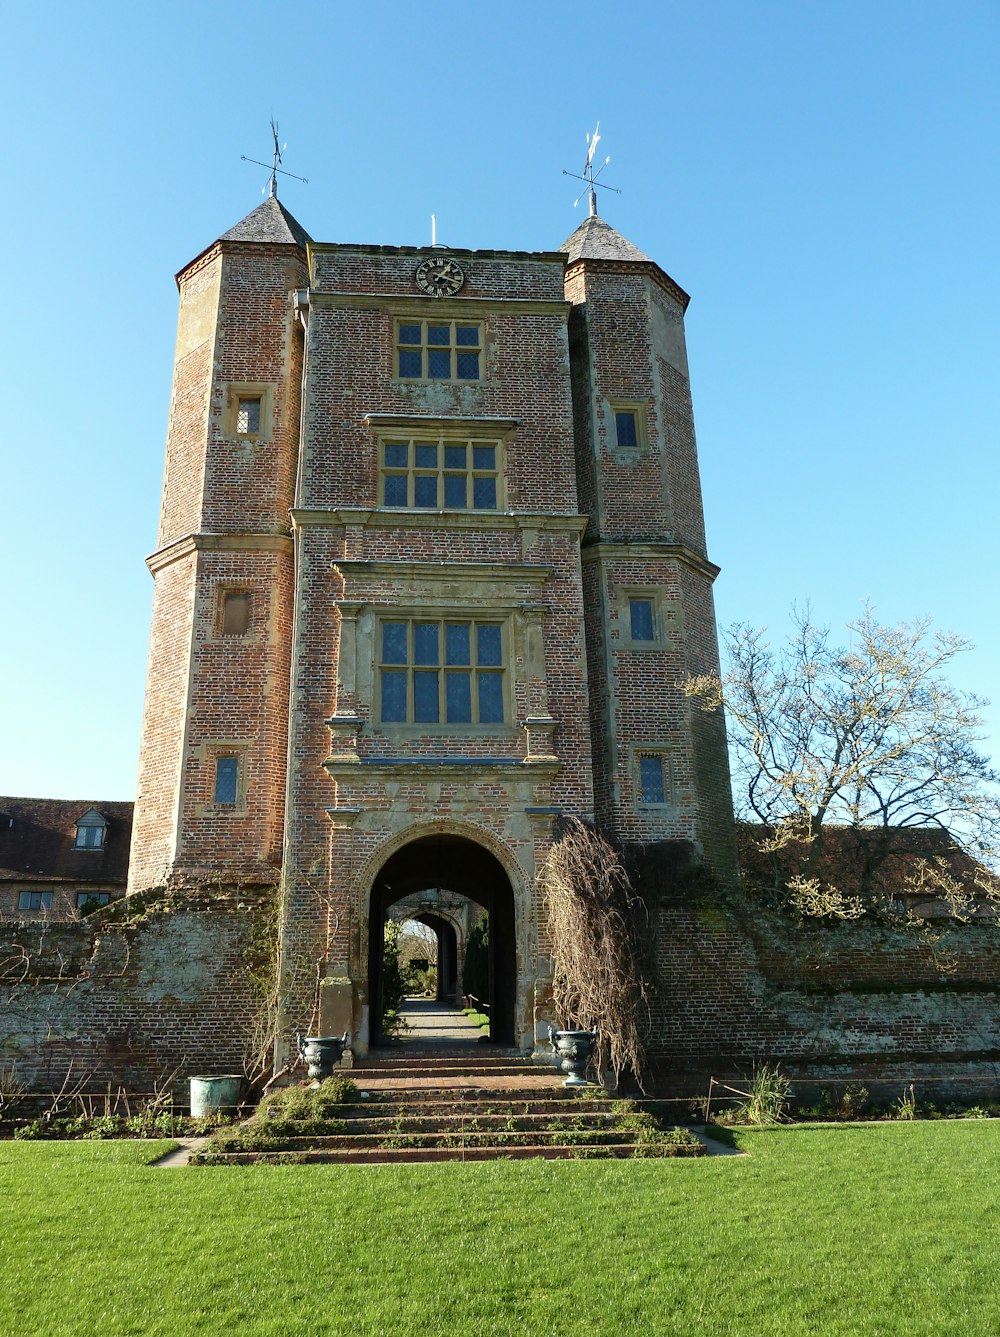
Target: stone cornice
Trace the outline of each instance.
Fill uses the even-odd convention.
[[[311,289],[309,297],[311,309],[343,307],[370,309],[388,309],[397,314],[424,318],[429,315],[449,319],[468,319],[476,312],[505,312],[521,315],[556,315],[566,318],[572,304],[562,300],[531,298],[503,298],[480,296],[445,298],[432,298],[401,293],[367,293],[333,292]]]
[[[333,563],[333,569],[340,574],[367,575],[396,579],[404,575],[425,579],[446,576],[450,582],[466,583],[480,586],[487,581],[496,581],[499,577],[542,585],[553,576],[553,568],[549,565],[533,563],[503,563],[413,560],[409,559],[389,560],[355,559],[341,558]]]
[[[447,247],[407,246],[369,243],[343,243],[310,241],[307,246],[307,254],[342,254],[379,255],[413,257],[425,257],[430,250],[470,261],[489,261],[493,260],[565,264],[568,257],[566,251],[539,251],[475,249]]]
[[[293,542],[291,535],[268,533],[239,533],[229,534],[207,533],[192,533],[175,540],[146,557],[146,563],[151,572],[155,573],[174,562],[199,551],[250,551],[291,553]]]
[[[476,756],[431,757],[425,756],[401,757],[385,757],[373,756],[350,762],[339,761],[332,758],[322,763],[324,769],[333,779],[357,782],[361,776],[412,775],[422,773],[438,775],[443,771],[482,775],[486,773],[510,776],[529,774],[555,774],[562,766],[556,758],[533,761],[529,758]]]
[[[583,546],[582,561],[586,564],[604,560],[659,559],[670,559],[679,561],[709,580],[714,581],[721,569],[688,545],[663,541],[640,541],[636,542],[602,540]]]
[[[409,429],[417,431],[427,429],[451,433],[460,430],[475,430],[499,432],[503,434],[513,433],[520,424],[520,419],[492,416],[469,416],[393,413],[381,414],[365,414],[363,420],[372,428]]]
[[[464,512],[445,510],[411,510],[380,508],[354,508],[342,507],[329,509],[295,508],[290,513],[294,528],[320,527],[337,528],[351,527],[399,529],[441,529],[567,531],[582,535],[587,526],[587,517],[579,515],[557,515],[541,512],[490,512],[482,511]]]

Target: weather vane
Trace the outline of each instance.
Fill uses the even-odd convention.
[[[278,123],[271,117],[270,124],[274,143],[271,170],[271,175],[268,192],[271,197],[277,197],[277,182],[276,178],[278,174],[286,175],[308,185],[308,179],[294,174],[278,166],[282,161],[282,152],[287,149],[287,143],[279,146]],[[252,159],[242,154],[240,160],[267,168],[268,163]]]
[[[563,174],[586,182],[589,190],[589,216],[597,216],[597,203],[596,188],[602,188],[620,194],[620,190],[595,180],[611,162],[610,155],[606,156],[602,164],[594,171],[594,156],[600,137],[598,120],[593,136],[586,134],[587,154],[583,174],[576,174],[563,169]],[[574,208],[577,207],[585,192],[581,192],[574,202]]]

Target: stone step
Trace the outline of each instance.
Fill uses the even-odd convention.
[[[366,1061],[348,1074],[358,1090],[331,1112],[331,1132],[310,1135],[281,1120],[291,1134],[268,1132],[268,1117],[262,1109],[246,1129],[246,1144],[222,1134],[218,1151],[210,1143],[204,1150],[204,1164],[376,1163],[542,1157],[549,1159],[595,1156],[696,1156],[704,1153],[702,1144],[674,1144],[628,1126],[629,1117],[648,1104],[653,1115],[661,1115],[653,1102],[623,1100],[598,1088],[566,1088],[558,1070],[509,1053],[482,1057],[473,1050],[454,1054],[408,1052]]]
[[[443,1096],[437,1099],[427,1099],[429,1093],[400,1093],[410,1098],[373,1101],[343,1106],[338,1117],[350,1120],[389,1117],[534,1117],[597,1114],[609,1114],[615,1112],[616,1104],[613,1100],[595,1100],[579,1101],[542,1098],[534,1099],[511,1098],[501,1092],[497,1098],[475,1099],[456,1101]]]
[[[358,1146],[309,1152],[300,1151],[227,1153],[213,1158],[211,1165],[294,1164],[323,1164],[428,1163],[454,1161],[484,1161],[500,1159],[587,1159],[665,1156],[689,1158],[705,1155],[707,1150],[702,1144],[671,1146],[662,1151],[648,1144],[622,1140],[617,1142],[582,1144],[560,1144],[444,1146],[411,1148],[362,1147]]]
[[[372,1050],[365,1056],[355,1059],[359,1063],[370,1066],[393,1065],[410,1060],[460,1063],[471,1062],[532,1062],[530,1053],[514,1049],[473,1044],[447,1049],[421,1045],[406,1046],[390,1054]]]
[[[549,1132],[554,1119],[551,1113],[518,1114],[494,1113],[442,1113],[427,1115],[390,1113],[373,1117],[349,1116],[344,1118],[346,1136],[354,1137],[369,1134],[387,1135],[394,1132],[427,1134],[488,1133],[493,1131],[521,1133],[534,1130]],[[611,1111],[589,1112],[571,1115],[574,1131],[613,1128],[621,1116]],[[563,1118],[555,1121],[559,1132],[567,1131],[564,1126],[570,1120]],[[284,1141],[303,1140],[299,1135],[281,1134]],[[510,1122],[518,1126],[512,1129],[505,1128]]]
[[[360,1085],[365,1079],[382,1079],[388,1077],[408,1077],[412,1076],[437,1077],[511,1076],[516,1077],[533,1075],[561,1079],[562,1075],[558,1070],[542,1065],[508,1062],[495,1064],[465,1063],[444,1064],[433,1062],[408,1062],[399,1064],[358,1067],[345,1074]]]
[[[564,1089],[570,1091],[574,1088],[564,1088],[562,1083],[543,1076],[534,1076],[530,1074],[493,1074],[477,1073],[458,1075],[433,1074],[416,1071],[412,1073],[395,1076],[369,1074],[357,1081],[358,1089],[381,1092],[395,1090],[417,1091],[422,1090],[436,1090],[458,1092],[465,1090],[499,1091],[552,1090]]]
[[[550,1128],[540,1125],[527,1130],[484,1129],[480,1130],[432,1128],[424,1131],[408,1128],[387,1127],[378,1131],[296,1136],[281,1136],[276,1151],[303,1151],[388,1145],[433,1147],[440,1145],[491,1145],[496,1146],[515,1145],[530,1140],[540,1145],[557,1144],[575,1145],[579,1142],[594,1145],[638,1141],[636,1131],[618,1129],[613,1126],[575,1129]]]

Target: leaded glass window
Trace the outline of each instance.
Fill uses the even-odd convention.
[[[383,724],[502,724],[505,718],[504,665],[504,629],[502,623],[443,619],[384,619],[380,626],[380,717]]]
[[[393,508],[494,511],[498,509],[500,492],[499,442],[492,440],[459,440],[440,438],[435,440],[395,437],[380,441],[381,505]]]
[[[396,326],[396,372],[400,379],[459,381],[477,381],[481,380],[482,342],[482,326],[477,323],[441,320],[400,320]]]

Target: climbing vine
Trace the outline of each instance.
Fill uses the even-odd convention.
[[[647,916],[616,850],[596,831],[574,818],[567,819],[539,875],[553,954],[553,1000],[558,1018],[566,1029],[598,1028],[597,1063],[613,1071],[617,1080],[626,1069],[642,1082],[647,1063],[642,1027],[647,1012],[648,991],[641,966],[640,935]]]

